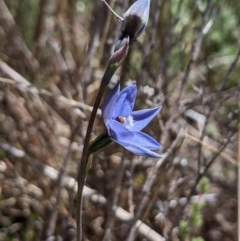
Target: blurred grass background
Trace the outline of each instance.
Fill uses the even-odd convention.
[[[122,87],[136,81],[139,89],[135,109],[149,108],[162,105],[163,109],[144,131],[158,140],[163,146],[160,152],[164,154],[164,161],[133,156],[115,144],[95,155],[86,184],[106,198],[107,205],[92,201],[90,197],[85,198],[83,208],[84,240],[154,240],[140,234],[133,224],[139,219],[167,240],[224,241],[237,240],[237,163],[240,96],[240,63],[239,59],[240,5],[239,0],[177,0],[152,0],[149,22],[144,34],[131,46],[129,54],[112,80],[108,91],[119,78]],[[0,240],[12,241],[51,240],[75,240],[75,195],[71,186],[59,182],[52,174],[47,175],[44,168],[50,166],[68,176],[75,178],[89,115],[104,70],[120,33],[121,26],[112,14],[100,0],[64,0],[60,1],[46,0],[0,0],[0,222]],[[109,0],[108,2],[118,14],[122,15],[133,1]],[[135,216],[132,220],[115,219],[113,208],[116,204]],[[102,132],[105,128],[99,115],[95,123],[93,136]]]

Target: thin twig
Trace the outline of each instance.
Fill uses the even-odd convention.
[[[47,0],[41,0],[39,3],[39,11],[36,24],[34,31],[34,42],[36,43],[35,48],[35,55],[37,59],[39,59],[42,52],[43,51],[41,51],[44,45],[41,43],[41,39],[44,31],[44,21],[47,16],[47,7],[50,5]]]
[[[143,188],[143,191],[140,203],[136,209],[136,211],[129,234],[126,240],[130,241],[134,240],[136,231],[137,229],[137,221],[141,216],[145,208],[148,203],[153,185],[157,179],[159,175],[158,176],[159,171],[167,162],[172,155],[181,145],[184,139],[186,130],[180,130],[177,137],[176,138],[170,147],[164,154],[162,158],[160,158],[158,162],[154,165],[152,167],[148,174],[148,178],[147,178]]]
[[[208,0],[206,7],[204,11],[200,29],[195,40],[192,45],[191,56],[186,68],[186,69],[181,79],[181,84],[179,93],[176,101],[177,105],[176,105],[178,109],[179,109],[181,101],[182,96],[186,85],[189,78],[190,73],[192,69],[193,65],[196,61],[199,55],[201,48],[204,36],[206,35],[206,22],[211,10],[211,4],[212,0]],[[174,121],[179,115],[179,114],[183,112],[181,110],[179,111],[173,111],[170,117],[166,123],[162,136],[165,138],[168,136],[167,134]],[[163,149],[166,140],[162,140],[163,145]]]
[[[220,150],[219,149],[204,141],[203,141],[196,137],[191,135],[188,133],[186,133],[185,136],[190,139],[196,142],[197,143],[198,143],[210,150],[216,153]],[[220,155],[222,157],[231,163],[235,165],[238,165],[237,160],[234,159],[226,153],[225,152],[221,152]]]
[[[65,158],[64,159],[63,164],[59,172],[57,181],[55,189],[53,193],[56,193],[56,201],[51,212],[49,224],[47,231],[47,237],[49,237],[53,235],[55,229],[57,217],[58,215],[58,209],[57,209],[61,200],[61,195],[63,183],[63,179],[65,175],[67,166],[69,161],[73,142],[75,137],[78,132],[79,126],[81,125],[77,124],[79,125],[74,129],[73,129]]]
[[[193,43],[192,49],[191,58],[188,63],[186,70],[181,81],[181,86],[179,94],[177,101],[178,106],[179,105],[182,95],[186,85],[193,65],[196,61],[199,55],[201,48],[204,36],[206,35],[206,22],[208,17],[210,13],[211,8],[212,0],[208,0],[207,3],[203,16],[200,30],[194,42]]]
[[[39,68],[39,64],[37,60],[36,60],[31,52],[25,43],[18,30],[17,25],[9,9],[3,0],[0,0],[0,24],[8,36],[9,37],[8,39],[12,45],[15,49],[16,50],[23,54],[28,64],[27,66],[30,67],[34,74],[38,72]]]
[[[105,45],[109,31],[111,21],[112,17],[112,14],[108,11],[107,15],[106,20],[103,31],[101,38],[101,43],[104,43],[99,46],[99,52],[98,56],[99,60],[101,60],[103,56]],[[110,5],[114,6],[116,0],[111,0]]]
[[[9,84],[15,84],[16,82],[15,81],[11,79],[5,78],[0,77],[0,82],[6,83]]]
[[[25,86],[29,87],[31,84],[21,75],[13,69],[3,61],[0,58],[0,69],[12,79],[19,84],[25,85]]]
[[[124,20],[122,17],[117,14],[105,0],[102,0],[102,1],[109,9],[115,16],[120,23],[122,23]]]
[[[64,103],[73,107],[81,108],[81,109],[89,111],[92,111],[92,107],[87,105],[84,103],[70,99],[67,99],[65,96],[61,95],[57,95],[45,89],[38,89],[33,85],[25,78],[14,70],[8,65],[0,59],[0,70],[1,70],[11,78],[12,79],[8,79],[0,77],[0,81],[6,83],[15,85],[22,90],[25,90],[33,94],[37,94],[38,95],[48,104],[49,104],[44,97],[52,97],[50,98],[56,99]],[[79,114],[82,119],[86,119],[86,115],[79,110],[78,111]],[[99,109],[96,114],[101,115],[101,111]]]
[[[234,60],[233,60],[228,69],[222,80],[220,85],[216,93],[215,94],[213,101],[211,103],[210,107],[206,116],[205,123],[203,127],[201,136],[200,140],[203,141],[204,137],[206,134],[207,126],[209,122],[211,114],[212,114],[217,105],[217,101],[219,97],[221,92],[226,84],[226,83],[229,78],[229,76],[236,64],[240,56],[240,47],[239,49]],[[201,166],[201,161],[202,155],[201,157],[202,151],[202,145],[199,146],[197,161],[198,159],[198,168],[200,174]]]
[[[112,193],[110,194],[110,198],[108,199],[107,212],[105,224],[105,231],[103,241],[107,241],[111,239],[110,238],[112,227],[114,223],[114,219],[115,215],[114,215],[118,200],[119,194],[119,190],[120,186],[124,173],[125,167],[126,169],[125,160],[126,154],[126,150],[124,149],[123,155],[122,155],[120,167],[118,171],[117,179],[112,190]]]
[[[176,216],[176,217],[173,224],[173,228],[177,226],[178,226],[180,220],[183,214],[186,207],[189,203],[191,198],[193,195],[195,191],[197,186],[202,178],[203,177],[204,177],[209,169],[212,165],[216,159],[229,143],[234,133],[230,134],[227,139],[226,141],[225,139],[222,145],[219,149],[217,153],[215,153],[209,161],[207,165],[205,167],[203,172],[198,173],[198,175],[195,181],[195,183],[192,188],[187,197],[187,202],[182,206],[180,210]]]

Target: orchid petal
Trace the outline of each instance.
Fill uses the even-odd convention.
[[[119,80],[117,84],[114,88],[113,88],[107,97],[102,107],[102,113],[105,124],[105,125],[109,125],[108,124],[111,119],[112,113],[113,113],[113,109],[119,94],[120,90],[120,85]]]
[[[121,123],[114,120],[109,124],[109,131],[114,140],[121,141],[127,144],[132,145],[140,146],[146,148],[150,150],[156,150],[160,148],[161,146],[155,139],[148,135],[142,132],[137,132],[131,131],[125,127]]]
[[[153,118],[158,114],[162,107],[156,107],[156,108],[141,110],[132,112],[132,116],[134,121],[134,125],[132,126],[131,130],[135,131],[139,131],[146,127]]]
[[[113,140],[117,143],[125,148],[129,151],[137,155],[148,157],[159,158],[163,157],[157,153],[154,152],[146,148],[136,145],[134,145],[129,143],[123,142],[125,141]]]
[[[112,118],[115,119],[119,116],[127,117],[131,115],[133,107],[134,107],[137,92],[137,88],[136,85],[130,85],[121,91],[117,99],[115,106],[114,106]]]

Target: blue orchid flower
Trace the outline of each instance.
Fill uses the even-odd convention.
[[[134,106],[137,92],[137,88],[135,84],[127,87],[120,92],[120,84],[118,83],[110,93],[103,104],[102,111],[103,118],[109,135],[112,140],[125,148],[131,152],[138,155],[143,156],[159,158],[162,156],[152,151],[160,148],[161,146],[157,141],[150,136],[140,131],[145,127],[146,127],[151,120],[158,114],[161,109],[161,107],[136,111],[132,111]]]

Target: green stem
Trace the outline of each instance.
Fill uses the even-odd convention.
[[[81,241],[82,239],[82,194],[85,181],[85,170],[87,163],[88,155],[89,157],[88,150],[89,144],[92,130],[97,111],[99,107],[105,88],[108,84],[111,78],[116,70],[118,66],[110,65],[109,65],[106,70],[102,80],[100,86],[92,111],[87,129],[86,135],[83,148],[81,161],[79,166],[78,173],[77,181],[78,185],[77,200],[77,241]]]
[[[106,86],[106,85],[102,80],[100,87],[92,112],[90,118],[85,139],[84,144],[81,161],[79,167],[77,181],[78,185],[77,200],[77,241],[81,241],[82,239],[82,194],[85,181],[85,169],[87,162],[88,152],[88,148],[92,130],[97,111],[100,104],[100,102]]]
[[[77,180],[78,185],[77,198],[77,241],[81,241],[82,239],[82,194],[84,186],[85,181],[87,161],[91,153],[88,152],[88,150],[91,134],[96,114],[100,104],[105,88],[108,84],[110,81],[113,75],[127,54],[129,45],[129,39],[127,36],[122,42],[122,48],[116,51],[111,57],[108,64],[102,79],[98,93],[95,101],[88,125],[82,153],[82,157],[79,166]]]

